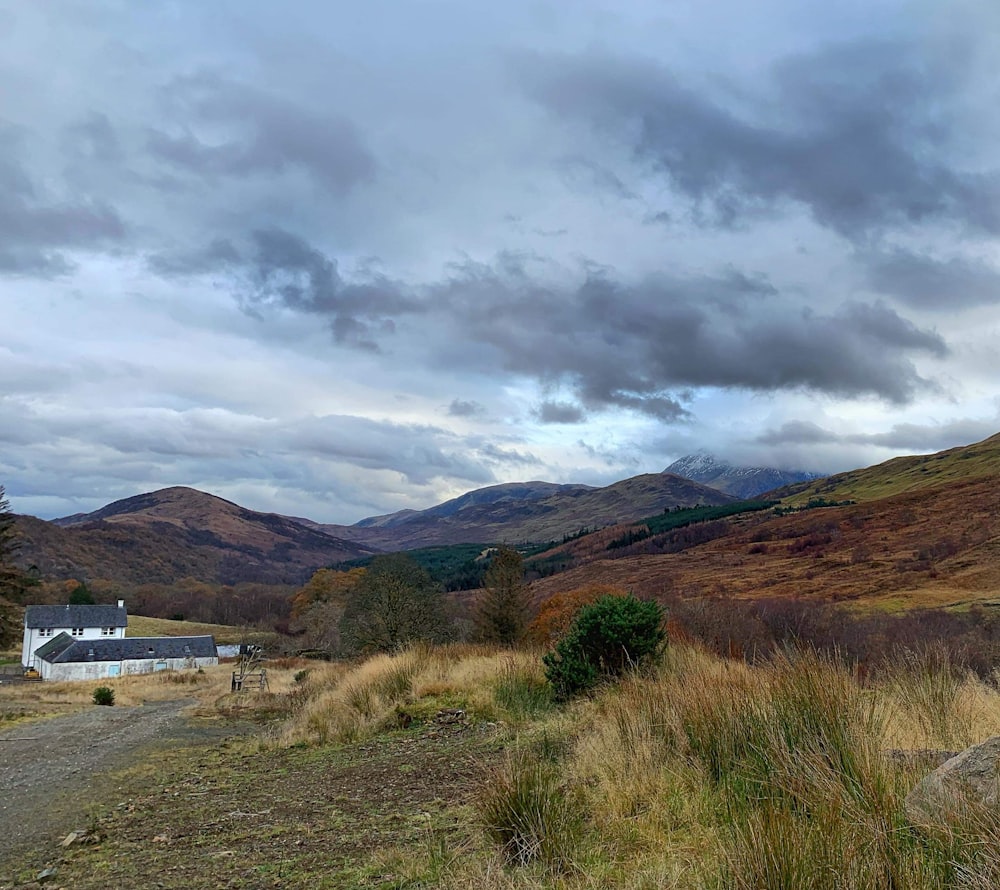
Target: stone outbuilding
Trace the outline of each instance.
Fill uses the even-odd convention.
[[[168,670],[198,669],[218,664],[218,655],[214,639],[211,635],[183,637],[145,637],[78,639],[64,631],[36,650],[34,660],[43,680],[91,680]]]

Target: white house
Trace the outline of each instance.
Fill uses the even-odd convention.
[[[25,610],[22,655],[23,668],[39,667],[35,658],[37,651],[56,637],[64,633],[74,641],[124,639],[127,622],[127,615],[123,600],[118,600],[117,605],[29,605]]]
[[[218,664],[217,650],[213,636],[104,638],[80,639],[63,632],[34,651],[34,660],[43,680],[92,680],[131,674],[151,673],[162,670],[196,669]]]

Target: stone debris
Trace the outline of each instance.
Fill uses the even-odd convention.
[[[86,829],[76,829],[68,834],[58,845],[62,847],[68,847],[77,844],[91,844],[98,843],[101,839],[99,835]]]

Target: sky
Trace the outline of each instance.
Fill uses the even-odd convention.
[[[977,441],[1000,431],[1000,160],[1000,6],[993,0],[716,0],[505,0],[371,0],[367,3],[239,0],[0,0],[0,478],[14,510],[51,519],[166,486],[189,485],[254,508],[343,524],[405,508],[424,508],[480,486],[533,479],[606,485],[703,449],[737,463],[830,473]]]

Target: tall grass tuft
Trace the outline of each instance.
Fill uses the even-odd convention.
[[[546,680],[538,664],[520,663],[513,657],[509,657],[501,664],[493,688],[493,696],[498,706],[517,720],[536,716],[550,709],[553,703],[551,687]]]
[[[516,866],[539,862],[551,869],[564,870],[570,866],[581,837],[582,819],[576,804],[576,797],[562,781],[557,767],[552,763],[532,758],[521,758],[515,752],[484,787],[478,802],[478,812],[488,835],[496,844],[507,862]]]
[[[943,643],[934,643],[915,649],[898,649],[884,670],[884,677],[890,691],[911,720],[915,720],[931,746],[947,748],[965,747],[972,743],[976,715],[973,707],[963,694],[976,683],[967,672],[959,668]]]

